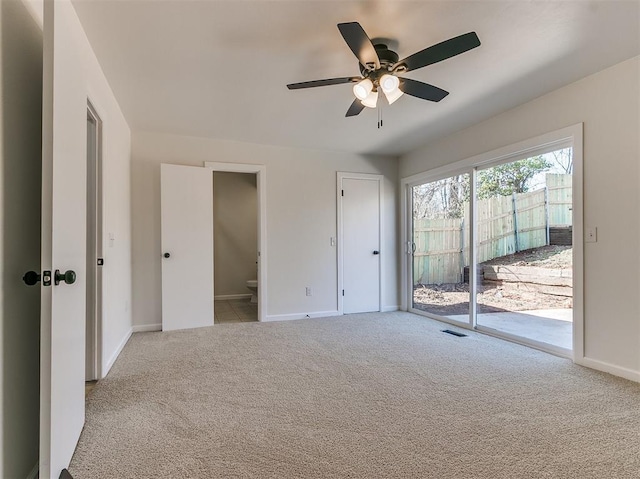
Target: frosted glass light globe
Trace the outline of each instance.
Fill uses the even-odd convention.
[[[384,74],[380,79],[380,85],[384,93],[390,93],[398,89],[399,85],[399,81],[398,77],[388,74]]]
[[[362,101],[366,99],[371,92],[373,88],[373,82],[369,79],[365,79],[360,82],[354,85],[353,90],[354,94],[358,99]]]
[[[378,97],[378,93],[377,91],[373,91],[369,93],[369,95],[363,100],[361,100],[362,104],[367,107],[371,108],[375,108],[377,104]]]

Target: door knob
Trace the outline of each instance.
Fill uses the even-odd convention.
[[[379,251],[375,250],[373,252],[374,255],[379,255],[380,254]]]
[[[163,254],[164,258],[170,258],[170,253],[167,252]]]
[[[71,284],[75,283],[76,279],[76,274],[73,270],[69,270],[61,274],[59,270],[55,270],[54,280],[54,284],[57,285],[61,282],[65,282],[67,284]]]
[[[25,284],[29,286],[32,286],[37,284],[41,279],[41,275],[34,271],[28,271],[22,278]]]
[[[25,283],[30,286],[36,285],[40,281],[42,281],[42,286],[51,286],[51,270],[44,270],[42,276],[34,271],[28,271],[22,278]]]

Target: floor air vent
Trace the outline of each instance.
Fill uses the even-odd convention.
[[[442,332],[458,337],[467,337],[467,335],[462,333],[446,329],[447,330],[442,330]]]

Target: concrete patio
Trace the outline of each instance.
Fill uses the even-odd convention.
[[[477,318],[478,325],[494,329],[506,333],[549,344],[566,349],[572,350],[572,319],[573,309],[545,309],[516,312],[478,313]],[[463,322],[468,322],[468,315],[446,315],[447,318]]]

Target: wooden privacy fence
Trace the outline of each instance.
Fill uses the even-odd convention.
[[[549,216],[549,222],[550,226],[572,226],[572,175],[564,174],[546,174],[546,184],[548,192]]]
[[[477,250],[478,262],[484,262],[494,258],[549,244],[549,227],[554,226],[564,226],[571,225],[571,175],[547,174],[547,187],[532,192],[496,197],[477,201]],[[462,218],[444,219],[414,219],[414,284],[437,284],[462,282],[464,269],[469,263],[469,204],[465,203],[463,209],[466,215]]]
[[[415,249],[413,257],[414,267],[414,284],[431,284],[456,283],[460,281],[461,268],[467,263],[467,259],[463,257],[468,254],[468,232],[463,219],[423,219],[414,221],[414,237]]]

